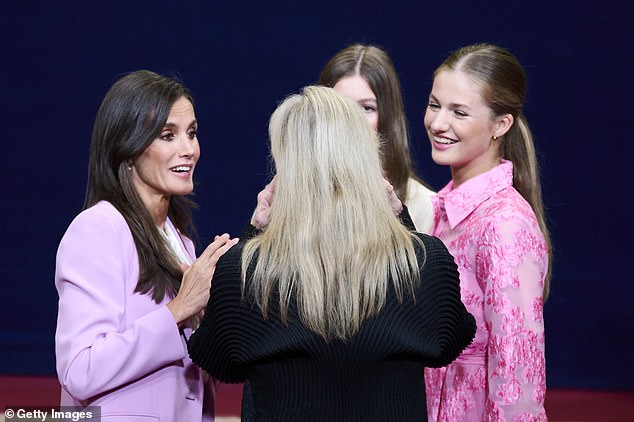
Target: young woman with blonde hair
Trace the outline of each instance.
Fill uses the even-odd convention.
[[[301,94],[289,96],[272,115],[269,127],[271,151],[276,171],[275,180],[260,195],[253,223],[263,229],[250,232],[219,261],[213,280],[209,303],[203,322],[189,342],[191,358],[213,376],[224,382],[247,382],[250,390],[241,412],[251,420],[295,421],[300,420],[385,420],[418,421],[426,419],[423,367],[447,365],[470,343],[476,327],[460,300],[457,267],[440,240],[407,230],[396,215],[401,203],[386,185],[381,166],[377,136],[354,103],[326,87],[306,87]]]
[[[427,396],[430,421],[489,421],[546,420],[544,401],[546,385],[543,302],[548,293],[550,268],[550,242],[543,209],[538,168],[533,139],[522,110],[526,94],[526,76],[517,59],[506,49],[491,44],[477,44],[456,50],[436,71],[424,121],[432,147],[432,157],[436,163],[450,166],[453,180],[434,197],[435,222],[431,233],[441,239],[455,258],[460,272],[462,299],[479,324],[474,341],[455,362],[444,368],[426,370]]]

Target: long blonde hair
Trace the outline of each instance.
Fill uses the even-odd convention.
[[[510,114],[514,117],[514,123],[507,133],[501,138],[500,155],[513,163],[513,185],[530,205],[534,212],[548,248],[549,262],[548,270],[544,282],[544,299],[548,298],[552,268],[552,244],[546,220],[542,198],[539,167],[532,134],[522,110],[526,95],[526,78],[524,70],[514,55],[508,50],[498,46],[489,44],[476,44],[461,48],[450,55],[435,72],[435,76],[446,69],[459,70],[474,80],[480,87],[482,95],[495,116]]]
[[[426,185],[415,173],[410,153],[408,127],[399,78],[390,56],[385,50],[376,45],[353,44],[337,52],[328,62],[321,71],[318,84],[333,87],[343,78],[356,75],[360,76],[365,80],[376,97],[378,109],[378,124],[377,128],[382,140],[380,148],[383,167],[387,177],[401,200],[405,201],[408,194],[408,181],[412,178]]]
[[[281,320],[287,321],[289,306],[296,304],[302,323],[327,340],[332,338],[347,339],[358,331],[364,320],[377,313],[384,304],[390,278],[400,301],[405,293],[413,293],[419,278],[419,268],[413,244],[418,237],[406,230],[394,213],[388,201],[381,166],[377,136],[365,119],[357,105],[337,94],[332,88],[309,86],[299,94],[290,96],[277,107],[270,120],[269,127],[271,150],[277,173],[274,199],[268,226],[263,232],[246,243],[242,257],[243,294],[252,296],[266,319],[272,294],[278,293]]]

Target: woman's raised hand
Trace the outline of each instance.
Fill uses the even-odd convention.
[[[220,236],[216,236],[213,242],[209,244],[199,257],[187,268],[183,268],[184,272],[181,285],[177,296],[166,305],[172,313],[177,324],[181,324],[192,316],[196,315],[206,307],[208,301],[212,278],[218,261],[221,256],[234,245],[238,242],[237,238],[231,239],[227,233]]]
[[[269,221],[271,208],[270,208],[273,201],[275,190],[275,176],[272,181],[268,184],[265,187],[257,196],[257,202],[255,210],[251,220],[251,225],[258,229],[263,229],[268,225]]]

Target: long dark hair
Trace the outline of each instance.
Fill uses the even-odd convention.
[[[101,200],[110,202],[124,217],[131,231],[137,249],[139,262],[139,278],[135,291],[144,294],[150,294],[153,300],[159,304],[166,295],[173,297],[178,291],[182,276],[182,270],[166,244],[140,197],[133,186],[128,165],[137,157],[158,137],[166,122],[173,104],[181,97],[186,97],[193,105],[193,100],[189,91],[184,85],[175,79],[163,76],[147,70],[140,70],[125,75],[112,85],[102,102],[95,119],[90,150],[88,181],[84,209],[91,207]],[[195,234],[190,210],[196,205],[188,197],[172,196],[168,210],[168,216],[180,232],[191,238]]]
[[[322,70],[318,83],[332,88],[340,79],[358,74],[367,82],[377,99],[378,117],[377,131],[380,135],[381,141],[382,165],[388,179],[393,186],[397,195],[402,201],[406,201],[408,180],[412,178],[422,182],[414,173],[409,147],[407,122],[399,79],[391,59],[385,51],[377,46],[358,44],[353,44],[341,50],[331,58]]]
[[[500,140],[500,156],[513,162],[513,185],[530,205],[535,214],[548,248],[549,266],[544,283],[544,298],[548,297],[552,264],[552,244],[546,220],[542,198],[539,167],[532,134],[522,110],[526,96],[526,78],[524,70],[514,55],[508,50],[498,46],[489,44],[476,44],[461,48],[450,55],[436,70],[434,76],[447,69],[458,70],[465,73],[479,85],[483,97],[495,116],[510,114],[514,117],[514,124]]]

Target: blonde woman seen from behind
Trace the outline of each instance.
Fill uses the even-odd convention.
[[[327,87],[306,87],[301,94],[289,96],[272,115],[269,127],[271,151],[276,171],[275,180],[259,196],[254,221],[262,230],[253,227],[219,262],[213,280],[209,304],[203,322],[189,343],[191,358],[214,377],[226,382],[246,382],[250,389],[243,402],[242,417],[249,420],[304,421],[344,420],[349,421],[420,421],[426,418],[423,366],[446,366],[469,344],[476,327],[460,300],[457,267],[440,240],[407,230],[396,214],[401,205],[383,178],[377,137],[356,105]]]

